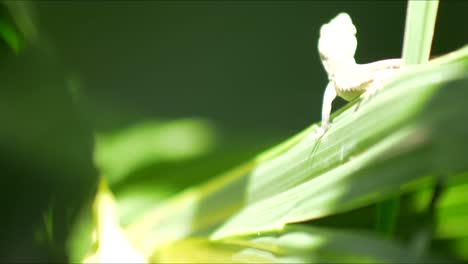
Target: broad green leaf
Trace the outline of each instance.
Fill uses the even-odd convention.
[[[258,164],[250,174],[249,188],[247,197],[249,203],[254,203],[272,195],[289,189],[300,184],[321,173],[342,164],[374,143],[381,141],[385,136],[396,137],[392,132],[403,134],[406,129],[411,131],[411,127],[405,128],[404,124],[411,124],[417,116],[422,122],[424,116],[433,117],[425,114],[422,109],[437,89],[441,82],[461,78],[466,72],[468,46],[460,50],[432,62],[428,65],[414,67],[394,80],[382,89],[380,93],[365,106],[356,111],[356,102],[351,103],[336,113],[333,128],[318,142],[313,132],[315,125],[308,129],[307,134],[301,133],[302,138],[298,139],[279,155],[266,159],[260,159]],[[419,134],[418,138],[423,139],[424,134]],[[289,173],[290,177],[285,177],[285,171]],[[270,152],[277,152],[276,147]],[[413,140],[408,143],[418,143]]]
[[[264,233],[257,235],[219,241],[210,241],[205,238],[190,238],[177,241],[159,249],[151,258],[152,262],[167,263],[181,262],[188,263],[253,263],[377,263],[422,263],[442,261],[438,258],[425,255],[421,256],[413,255],[406,248],[404,244],[382,238],[368,233],[349,230],[311,227],[300,225],[286,226],[281,232]]]
[[[410,69],[383,87],[381,93],[356,111],[350,107],[335,119],[333,128],[319,141],[313,139],[313,135],[304,138],[286,152],[268,161],[257,165],[250,174],[247,197],[248,206],[222,226],[212,237],[216,239],[268,230],[278,230],[288,223],[309,220],[373,203],[405,190],[401,187],[422,178],[438,173],[452,173],[468,170],[466,164],[461,157],[465,155],[462,145],[467,128],[462,120],[468,116],[464,102],[458,98],[466,97],[466,74],[468,67],[468,47],[433,62]],[[309,151],[315,147],[316,152],[311,155]]]
[[[212,237],[217,239],[282,229],[286,223],[310,220],[368,205],[405,191],[426,187],[424,179],[430,179],[434,173],[467,170],[459,145],[467,127],[461,121],[465,118],[463,80],[468,64],[468,47],[433,61],[429,64],[410,68],[403,74],[385,86],[376,97],[365,103],[356,111],[354,102],[337,112],[334,125],[321,140],[317,141],[314,132],[318,125],[313,125],[286,142],[263,153],[253,160],[201,186],[192,188],[177,196],[133,222],[126,230],[133,244],[146,256],[150,256],[155,249],[165,244],[192,235],[207,235],[222,224]],[[223,224],[232,214],[236,215]]]

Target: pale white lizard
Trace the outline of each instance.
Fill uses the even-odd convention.
[[[401,59],[388,59],[366,64],[357,64],[354,58],[357,45],[356,33],[356,29],[349,15],[345,13],[340,13],[327,24],[323,25],[320,30],[320,36],[318,44],[318,50],[323,65],[328,75],[329,82],[324,93],[322,111],[321,134],[325,132],[330,126],[330,118],[332,103],[337,95],[349,102],[367,91],[365,99],[375,93],[382,81],[394,75],[400,67],[401,63]]]

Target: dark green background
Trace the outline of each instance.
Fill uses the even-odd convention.
[[[176,1],[172,2],[144,1],[137,2],[115,1],[38,1],[32,3],[36,12],[35,23],[44,42],[40,45],[26,45],[19,55],[14,55],[5,44],[1,46],[0,105],[0,148],[3,184],[9,187],[0,195],[4,206],[2,224],[9,231],[3,236],[2,259],[16,259],[22,251],[26,260],[39,257],[41,253],[32,250],[33,233],[51,199],[55,201],[57,253],[60,258],[67,225],[65,210],[75,211],[86,199],[90,199],[98,175],[92,165],[92,131],[111,131],[152,119],[165,120],[190,117],[200,117],[213,121],[219,136],[216,149],[209,155],[188,163],[159,165],[141,170],[139,178],[153,176],[164,170],[166,179],[159,179],[157,183],[177,182],[180,189],[221,173],[253,156],[258,152],[295,134],[320,118],[322,94],[327,81],[317,54],[317,40],[320,26],[342,11],[350,14],[358,30],[358,46],[356,59],[360,63],[401,56],[406,6],[405,1],[253,1]],[[466,1],[441,1],[432,54],[441,55],[467,44]],[[71,73],[82,81],[78,108],[66,89],[66,79]],[[187,177],[191,179],[167,180],[171,177]]]
[[[111,115],[122,113],[125,117],[113,122],[106,116],[97,122],[104,127],[113,127],[142,118],[163,117],[172,118],[192,116],[200,116],[212,119],[224,128],[249,135],[253,131],[282,136],[290,135],[319,120],[322,93],[327,81],[317,54],[317,42],[320,25],[327,22],[339,12],[345,11],[351,15],[358,29],[358,40],[357,61],[363,63],[388,58],[401,56],[406,1],[396,1],[375,2],[369,1],[256,1],[252,2],[242,1],[182,1],[168,2],[146,1],[136,3],[123,1],[90,3],[77,1],[60,3],[38,3],[41,26],[56,46],[66,66],[82,75],[90,104],[100,113]],[[465,44],[466,36],[463,26],[466,3],[441,3],[434,45],[433,54],[442,54]]]

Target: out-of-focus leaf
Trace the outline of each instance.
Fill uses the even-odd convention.
[[[468,258],[468,238],[466,237],[463,238],[455,240],[450,243],[453,249],[454,253],[462,258],[462,259],[467,260]]]
[[[248,163],[244,165],[216,178],[201,186],[189,189],[162,204],[153,210],[147,212],[141,217],[134,220],[126,229],[126,233],[131,241],[143,254],[146,257],[150,256],[156,247],[185,237],[189,235],[202,235],[207,236],[212,230],[242,207],[244,200],[246,181],[247,177],[238,177],[250,171],[254,164]]]
[[[172,196],[186,189],[200,184],[212,178],[227,168],[243,160],[247,160],[253,156],[262,148],[262,145],[251,143],[243,143],[238,140],[232,139],[223,139],[224,144],[219,144],[216,149],[204,155],[190,159],[175,162],[169,161],[155,164],[130,174],[125,181],[119,183],[112,189],[116,197],[116,201],[119,207],[120,221],[123,226],[133,224],[136,219],[144,218],[148,213],[150,216],[152,211],[166,204],[166,200]],[[207,217],[204,222],[210,222],[211,217]],[[153,224],[157,228],[159,225],[156,220]],[[231,197],[228,193],[224,197]],[[234,190],[237,196],[239,191]]]
[[[34,45],[22,50],[17,56],[3,56],[0,62],[2,69],[0,73],[1,86],[0,93],[0,160],[5,188],[0,196],[4,202],[3,214],[9,217],[3,217],[1,222],[4,229],[1,250],[2,259],[26,262],[36,261],[49,262],[53,261],[62,262],[68,260],[64,246],[68,240],[69,228],[84,202],[91,198],[96,185],[96,172],[92,162],[92,131],[76,112],[69,95],[65,89],[64,75],[64,67],[48,47]],[[42,241],[47,243],[37,243],[32,234],[40,234],[41,228],[49,238]],[[44,221],[45,212],[50,212]]]
[[[33,3],[26,1],[1,1],[0,4],[1,4],[0,8],[6,7],[9,14],[8,18],[6,17],[0,17],[0,37],[3,38],[8,45],[15,53],[19,53],[22,48],[27,44],[34,44],[38,39],[37,21],[35,18]]]
[[[216,262],[221,263],[332,263],[427,263],[441,261],[441,259],[426,255],[421,256],[413,255],[403,244],[367,233],[340,229],[318,228],[296,225],[285,227],[282,231],[269,233],[261,233],[257,235],[217,241],[210,241],[205,238],[191,238],[180,240],[159,249],[153,256],[151,260],[155,262],[166,263],[182,262],[189,263],[203,262],[208,263]]]
[[[435,220],[436,224],[434,232],[434,240],[441,240],[460,239],[463,238],[468,237],[468,232],[465,223],[468,223],[468,198],[466,194],[468,191],[468,174],[465,173],[448,179],[438,201],[435,206]],[[433,186],[427,186],[429,187],[412,194],[410,198],[406,201],[413,214],[421,214],[426,211],[432,197]],[[411,216],[405,215],[406,218]]]
[[[96,137],[95,161],[102,174],[106,177],[111,185],[123,179],[133,171],[137,169],[154,163],[166,161],[179,161],[185,159],[192,158],[203,154],[212,149],[215,135],[213,127],[206,121],[199,119],[188,119],[186,120],[180,120],[164,122],[148,122],[139,124],[122,130],[105,133],[101,132]]]
[[[8,8],[11,14],[13,19],[19,30],[24,37],[29,43],[33,43],[38,40],[38,36],[39,36],[37,24],[38,22],[36,18],[36,14],[33,2],[27,1],[2,1]]]
[[[212,242],[205,238],[188,238],[174,243],[161,249],[161,254],[153,257],[152,262],[163,263],[235,263],[231,256],[245,247],[237,245],[231,245],[222,243]]]
[[[19,52],[21,47],[21,40],[17,32],[14,27],[2,18],[0,16],[0,36],[16,54],[17,53]]]
[[[95,220],[95,229],[97,250],[83,260],[84,263],[146,263],[145,259],[132,247],[125,237],[119,225],[117,210],[112,193],[109,190],[103,178],[100,184],[93,206],[93,212]]]
[[[82,209],[71,228],[70,233],[70,237],[67,242],[68,261],[71,263],[78,263],[82,262],[85,256],[90,253],[91,246],[96,244],[93,241],[93,234],[95,227],[93,221],[93,214],[91,209],[91,205],[88,205]]]

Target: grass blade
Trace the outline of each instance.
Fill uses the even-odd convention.
[[[428,61],[429,59],[437,14],[438,5],[438,1],[408,1],[404,40],[403,47],[403,62],[407,65],[424,63]],[[376,227],[377,231],[389,236],[393,234],[397,221],[400,200],[398,196],[395,197],[378,204],[377,208]]]
[[[429,60],[437,13],[439,1],[408,1],[408,5],[404,37],[403,50],[403,60],[406,65],[417,64],[426,62]]]

